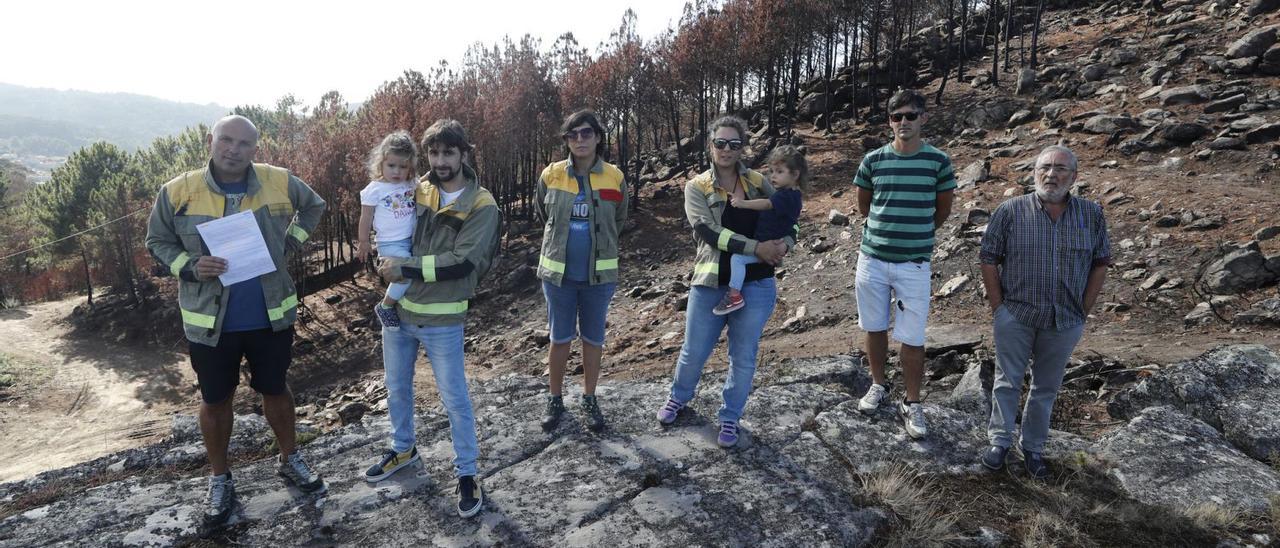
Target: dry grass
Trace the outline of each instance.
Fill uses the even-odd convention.
[[[1198,526],[1206,529],[1227,530],[1243,523],[1244,513],[1239,509],[1206,502],[1187,506],[1181,510],[1181,514],[1189,519]]]
[[[889,508],[894,514],[895,522],[886,539],[886,546],[942,546],[949,542],[963,538],[956,527],[960,514],[950,509],[946,494],[935,482],[908,466],[899,463],[860,477],[866,495],[874,501]]]
[[[1026,528],[1023,538],[1022,545],[1027,548],[1038,548],[1048,546],[1071,546],[1084,547],[1097,545],[1093,540],[1071,521],[1056,513],[1051,513],[1040,511],[1024,522]]]
[[[1269,522],[1272,534],[1280,536],[1280,494],[1276,494],[1271,496],[1269,500],[1269,510],[1268,514]]]

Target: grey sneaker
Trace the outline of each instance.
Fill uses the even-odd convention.
[[[234,481],[229,472],[219,476],[211,476],[209,479],[206,510],[204,516],[204,526],[209,527],[219,527],[225,524],[232,513],[237,502]]]
[[[870,414],[876,411],[888,394],[888,390],[886,386],[873,383],[870,387],[865,395],[859,400],[858,405],[859,411],[865,414]]]
[[[924,438],[927,434],[927,427],[925,418],[921,404],[917,403],[907,404],[905,401],[898,404],[898,412],[903,418],[905,430],[910,437],[917,440]]]
[[[325,491],[325,485],[321,477],[312,471],[302,458],[299,451],[294,451],[284,462],[280,462],[277,470],[278,474],[291,484],[306,493],[316,493]]]

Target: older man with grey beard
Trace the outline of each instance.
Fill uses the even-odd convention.
[[[1082,335],[1086,319],[1099,294],[1111,259],[1106,222],[1100,205],[1069,194],[1077,177],[1077,160],[1071,149],[1056,145],[1045,148],[1037,157],[1034,174],[1036,192],[1006,201],[992,214],[981,244],[980,259],[984,283],[993,317],[997,364],[988,431],[991,446],[981,456],[982,465],[994,470],[1001,469],[1013,440],[1015,415],[1029,361],[1031,370],[1030,392],[1022,413],[1020,448],[1027,473],[1038,480],[1049,475],[1041,455],[1049,427],[1051,409],[1062,382],[1066,363]]]

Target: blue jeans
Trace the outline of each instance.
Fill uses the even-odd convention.
[[[455,457],[453,462],[456,476],[477,475],[478,447],[474,416],[464,372],[464,324],[437,327],[402,324],[399,331],[383,330],[384,363],[393,446],[397,452],[408,451],[415,443],[413,383],[417,352],[420,345],[424,348],[434,374],[438,391],[448,415]]]
[[[402,240],[383,242],[378,242],[377,246],[377,250],[380,257],[397,257],[406,258],[411,256],[411,238]],[[409,286],[409,281],[390,283],[386,291],[386,296],[391,299],[397,301],[403,297]]]
[[[996,366],[988,431],[991,444],[1007,448],[1012,445],[1017,409],[1022,391],[1024,377],[1030,361],[1031,373],[1030,390],[1022,414],[1021,446],[1024,451],[1041,453],[1047,439],[1053,405],[1062,383],[1066,365],[1083,332],[1084,324],[1060,330],[1038,328],[1024,324],[1015,318],[1002,304],[994,314],[994,333],[996,356]]]
[[[592,285],[586,282],[564,279],[559,287],[546,281],[542,282],[543,292],[548,305],[550,339],[553,344],[562,344],[570,342],[578,336],[580,330],[583,343],[599,347],[604,346],[608,307],[616,288],[615,282]]]
[[[742,291],[745,302],[745,307],[722,317],[711,312],[727,291],[727,287],[716,288],[696,285],[691,287],[687,307],[684,341],[674,374],[671,397],[681,402],[688,402],[693,398],[705,364],[713,351],[724,328],[728,327],[729,370],[722,392],[724,402],[718,412],[719,421],[737,422],[742,416],[755,372],[760,339],[763,329],[774,309],[777,290],[774,277],[745,283]]]
[[[740,291],[742,290],[746,272],[747,265],[760,262],[759,258],[753,255],[737,254],[733,254],[730,259],[731,261],[731,266],[729,286]]]

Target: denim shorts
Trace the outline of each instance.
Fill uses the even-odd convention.
[[[924,346],[926,325],[929,312],[931,292],[931,269],[928,261],[891,263],[860,253],[855,276],[855,292],[859,317],[859,327],[868,332],[881,332],[889,329],[892,314],[893,326],[892,338],[902,343],[913,346]]]
[[[578,337],[580,330],[583,343],[603,347],[605,339],[606,317],[610,302],[616,288],[615,282],[594,285],[584,282],[563,279],[560,287],[543,280],[542,287],[548,306],[549,325],[551,342],[555,344],[567,343]]]

